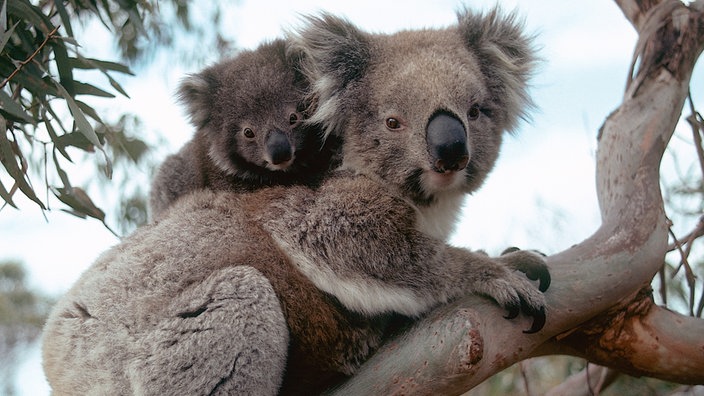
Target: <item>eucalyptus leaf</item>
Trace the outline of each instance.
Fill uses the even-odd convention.
[[[19,22],[17,22],[8,30],[6,32],[4,26],[2,29],[2,33],[0,33],[0,52],[4,49],[9,39],[12,35]],[[4,20],[4,17],[0,17],[0,19]]]
[[[2,128],[3,132],[0,136],[0,159],[6,170],[15,181],[16,184],[23,193],[30,199],[39,205],[42,209],[46,209],[44,205],[36,195],[33,188],[29,184],[26,178],[26,174],[22,170],[17,163],[16,159],[17,157],[8,139],[5,126]],[[3,118],[3,125],[5,122]]]
[[[6,113],[16,119],[23,122],[34,124],[35,122],[34,118],[25,111],[21,105],[10,97],[4,90],[0,90],[0,110]]]
[[[79,82],[74,82],[75,94],[78,95],[89,95],[101,97],[113,98],[116,96],[93,85],[87,83]]]
[[[1,181],[0,182],[0,197],[2,197],[5,202],[14,208],[18,209],[16,205],[13,201],[11,196],[7,190],[6,190]]]
[[[102,146],[94,129],[90,123],[89,123],[84,114],[73,98],[60,83],[54,81],[56,87],[61,97],[65,100],[74,119],[77,129],[94,145],[102,149]]]

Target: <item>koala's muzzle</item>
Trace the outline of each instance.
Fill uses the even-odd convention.
[[[279,165],[291,160],[293,155],[293,150],[288,135],[284,132],[275,128],[274,130],[270,131],[267,137],[265,149],[268,157],[273,165]]]
[[[458,171],[464,169],[467,165],[469,161],[469,152],[467,146],[467,138],[465,129],[461,121],[449,113],[441,112],[434,115],[430,120],[427,126],[426,135],[427,148],[431,158],[434,171],[441,173],[452,171]]]

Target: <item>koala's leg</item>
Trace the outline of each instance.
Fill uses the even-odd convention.
[[[138,357],[131,366],[128,373],[135,394],[164,395],[275,395],[280,387],[286,362],[288,343],[288,330],[279,302],[269,281],[256,269],[246,266],[221,269],[202,282],[192,286],[175,298],[168,308],[168,317],[155,325],[155,329],[137,341]]]

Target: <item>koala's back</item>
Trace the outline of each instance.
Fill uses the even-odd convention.
[[[54,308],[45,328],[44,355],[45,372],[55,392],[101,392],[97,384],[105,384],[110,393],[144,391],[147,387],[154,391],[211,389],[214,385],[206,381],[230,369],[240,348],[262,350],[258,362],[272,368],[252,371],[271,373],[279,366],[282,376],[287,360],[296,364],[286,368],[281,391],[287,394],[307,394],[324,389],[349,374],[378,345],[388,318],[369,319],[347,311],[333,298],[317,289],[280,251],[256,222],[257,208],[261,201],[285,200],[282,196],[295,195],[296,186],[252,195],[201,191],[182,199],[160,220],[143,228],[101,256]],[[246,375],[238,374],[248,385],[267,386],[264,379],[246,381]]]
[[[213,162],[208,153],[208,141],[204,131],[197,131],[193,138],[182,147],[177,153],[167,156],[158,169],[152,182],[149,200],[150,212],[153,219],[160,217],[166,209],[181,197],[198,190],[207,189],[220,191],[247,192],[266,186],[265,180],[249,180],[229,174],[224,171]]]

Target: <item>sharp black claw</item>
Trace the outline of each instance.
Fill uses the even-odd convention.
[[[519,315],[520,311],[520,305],[516,304],[511,304],[506,307],[508,311],[508,314],[503,318],[511,320],[515,318]]]
[[[527,334],[532,334],[537,332],[543,328],[546,322],[546,317],[545,308],[541,307],[539,311],[536,312],[533,323],[530,329],[522,331]]]
[[[517,247],[508,247],[500,254],[503,255],[504,255],[515,252],[521,250]]]
[[[540,281],[539,285],[539,289],[541,292],[545,292],[549,287],[551,283],[551,277],[549,271],[545,270],[539,277]]]

